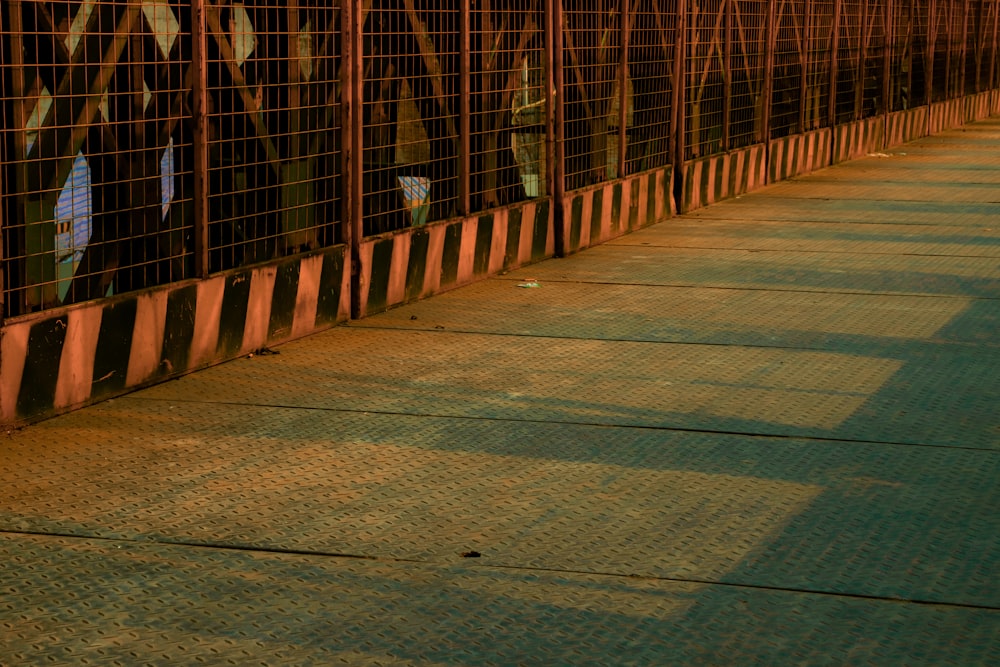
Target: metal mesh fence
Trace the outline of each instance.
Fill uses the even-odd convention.
[[[874,116],[885,111],[884,69],[885,65],[887,26],[887,7],[886,0],[868,0],[862,4],[862,15],[861,24],[863,37],[861,62],[862,68],[860,75],[862,79],[861,88],[862,92],[859,113],[860,119]]]
[[[729,34],[729,109],[728,148],[740,148],[763,140],[762,131],[764,120],[764,72],[767,37],[768,3],[764,0],[728,0],[730,17]]]
[[[727,77],[726,56],[728,1],[724,0],[689,0],[687,22],[688,28],[686,62],[685,156],[689,159],[721,152],[725,147],[724,127],[726,114],[725,104]]]
[[[447,0],[435,4],[433,9],[417,10],[411,1],[384,0],[373,4],[364,21],[364,235],[372,235],[457,215],[459,206],[459,5],[457,0]]]
[[[829,124],[831,63],[834,29],[834,3],[830,0],[807,0],[808,25],[806,80],[805,96],[804,131],[814,130]]]
[[[616,176],[618,148],[619,97],[617,88],[621,55],[621,0],[563,0],[563,37],[565,140],[565,167],[566,189],[572,190],[605,181]]]
[[[485,3],[474,8],[471,15],[471,47],[472,61],[470,82],[471,118],[471,205],[473,210],[481,210],[546,195],[545,133],[546,129],[545,60],[545,12],[542,0],[510,0],[502,3]]]
[[[929,56],[932,52],[929,44],[928,35],[930,20],[930,0],[913,0],[908,6],[911,35],[910,48],[912,55],[910,60],[911,70],[909,78],[910,88],[908,96],[910,102],[909,107],[919,106],[928,103],[929,89],[927,85]],[[907,12],[907,5],[903,5],[903,12]]]
[[[359,236],[387,232],[552,194],[548,177],[561,170],[567,190],[763,141],[765,128],[778,137],[993,88],[1000,82],[998,59],[999,0],[561,0],[557,6],[545,0],[372,0],[349,6],[338,0],[83,0],[68,2],[25,1],[0,3],[0,84],[3,90],[0,143],[5,315],[15,315],[154,286],[344,242],[349,223]],[[362,146],[348,165],[362,202],[344,207],[341,142],[348,137]],[[548,165],[548,124],[558,109],[564,164]],[[341,13],[358,12],[361,54],[344,41]],[[548,10],[561,9],[561,34],[547,35]],[[342,127],[343,109],[355,110],[352,127]],[[561,53],[547,51],[561,37]],[[563,90],[546,89],[556,79]]]
[[[217,271],[329,245],[335,238],[331,224],[338,218],[337,201],[339,102],[337,91],[339,56],[339,11],[336,3],[269,0],[244,5],[212,0],[206,6],[208,117],[210,271]]]
[[[627,173],[634,173],[663,166],[671,162],[672,133],[671,108],[674,90],[674,67],[677,35],[677,0],[632,0],[632,26],[628,54],[630,88],[628,121]]]
[[[771,135],[774,139],[799,132],[805,98],[804,82],[804,65],[807,60],[807,35],[811,18],[806,8],[806,0],[788,0],[779,5],[776,20],[777,32],[775,42],[774,67],[771,73],[773,83],[771,113]]]
[[[2,4],[2,53],[0,67],[4,97],[2,140],[3,160],[2,191],[9,195],[5,209],[4,245],[8,316],[183,279],[191,273],[188,211],[191,200],[190,136],[186,95],[189,86],[190,44],[184,37],[187,17],[178,2],[133,2],[10,2]]]
[[[864,38],[863,20],[864,0],[842,0],[839,22],[839,33],[835,107],[836,119],[838,123],[850,122],[858,118],[862,91],[859,79],[862,60],[862,45]]]

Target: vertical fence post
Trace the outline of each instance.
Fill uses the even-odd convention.
[[[671,120],[673,133],[673,159],[674,198],[676,210],[682,213],[684,206],[684,176],[683,172],[685,153],[686,106],[685,90],[686,84],[687,4],[689,0],[677,0],[677,18],[673,72],[673,81]]]
[[[971,0],[961,0],[962,4],[955,9],[962,12],[962,47],[959,51],[959,61],[958,86],[955,91],[955,98],[964,97],[967,89],[968,81],[968,68],[967,66],[969,55],[969,10],[972,8],[970,4]]]
[[[891,99],[893,87],[892,83],[892,58],[895,41],[895,25],[893,7],[894,0],[883,0],[883,23],[884,27],[883,44],[883,77],[882,86],[883,114],[887,118],[892,106]]]
[[[805,16],[803,18],[802,42],[800,46],[800,88],[799,96],[800,100],[798,125],[800,133],[804,133],[812,128],[807,128],[808,88],[808,78],[810,62],[810,51],[812,43],[814,0],[805,0],[804,5]]]
[[[619,75],[618,79],[619,93],[618,102],[619,106],[618,133],[617,176],[620,179],[625,177],[627,142],[628,99],[627,90],[629,61],[628,52],[630,45],[632,20],[631,22],[630,0],[621,0],[620,10],[621,14],[621,50],[619,62]]]
[[[549,83],[547,111],[549,126],[547,134],[547,154],[551,156],[547,173],[551,179],[551,189],[555,252],[556,256],[564,256],[567,250],[563,218],[563,210],[565,190],[565,99],[563,57],[563,13],[562,0],[549,0],[548,35],[547,43],[549,63],[547,81]]]
[[[988,0],[993,6],[993,42],[990,46],[989,54],[990,62],[990,88],[994,89],[998,88],[996,78],[997,59],[1000,55],[997,48],[997,29],[1000,24],[1000,0]]]
[[[834,12],[831,38],[830,59],[829,106],[828,113],[829,127],[835,128],[837,121],[837,81],[839,74],[839,60],[840,30],[842,18],[842,0],[834,0]]]
[[[724,0],[724,11],[723,25],[724,33],[722,46],[723,50],[722,58],[723,94],[722,143],[722,151],[728,151],[731,145],[732,86],[732,42],[733,4],[735,0]]]
[[[873,34],[871,7],[871,0],[862,1],[861,22],[859,26],[857,62],[855,70],[854,105],[854,114],[853,121],[861,120],[864,114],[864,99],[865,81],[867,60],[870,40]]]
[[[341,70],[342,154],[341,159],[344,188],[342,203],[344,243],[348,246],[351,277],[351,318],[358,318],[362,314],[360,245],[363,237],[363,139],[364,123],[363,70],[363,10],[360,2],[346,2],[341,6],[342,60]]]
[[[764,66],[763,97],[760,142],[766,146],[769,145],[771,120],[772,100],[774,87],[774,74],[775,54],[777,46],[777,0],[768,0],[765,30],[765,53]]]
[[[205,0],[192,0],[192,67],[194,72],[192,94],[193,131],[192,135],[194,188],[193,197],[194,267],[195,277],[205,278],[210,272],[209,215],[208,106],[207,65],[207,22]]]
[[[460,22],[459,47],[460,51],[459,68],[459,130],[460,138],[459,165],[459,204],[460,214],[466,216],[472,213],[471,198],[471,96],[471,0],[460,0],[459,18]]]

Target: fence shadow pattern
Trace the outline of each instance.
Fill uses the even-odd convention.
[[[183,358],[161,367],[169,356],[153,342],[148,360],[120,372],[131,386],[252,348],[385,308],[555,254],[565,254],[719,199],[997,111],[998,0],[442,0],[433,4],[414,0],[118,0],[15,1],[0,5],[0,211],[5,329],[43,327],[47,338],[74,322],[97,331],[65,338],[86,347],[83,365],[114,331],[112,311],[129,310],[123,346],[150,325],[166,347],[180,312]],[[4,347],[17,361],[3,418],[52,409],[52,401],[16,408],[20,385],[35,382],[31,351],[52,349],[23,332]],[[241,316],[231,325],[240,342],[220,342],[234,303]],[[64,389],[65,405],[88,401],[93,391]],[[82,362],[57,353],[52,378]],[[106,314],[69,316],[85,303]],[[216,339],[202,341],[206,322]]]

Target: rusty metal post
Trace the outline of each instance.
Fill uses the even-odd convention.
[[[868,31],[872,19],[869,2],[862,2],[862,18],[860,26],[859,45],[855,75],[854,106],[854,114],[853,121],[857,121],[863,118],[865,74],[865,70],[867,62],[869,42],[871,35]]]
[[[733,4],[734,0],[723,0],[725,4],[723,23],[724,29],[722,63],[723,69],[723,106],[722,145],[723,151],[729,151],[731,144],[732,87],[732,44]]]
[[[995,77],[996,71],[997,59],[1000,58],[1000,49],[998,49],[998,28],[1000,28],[1000,3],[994,0],[992,35],[992,45],[989,57],[989,88],[994,89],[999,87]]]
[[[471,0],[460,0],[459,17],[460,22],[459,47],[460,52],[459,65],[459,133],[460,137],[459,172],[459,211],[461,215],[469,215],[472,211],[471,199],[472,195],[471,170],[471,6]]]
[[[196,277],[205,278],[210,272],[210,259],[209,224],[210,220],[209,197],[209,152],[207,62],[207,21],[205,0],[192,0],[192,66],[194,73],[192,91],[193,132],[192,136],[194,189],[193,198],[194,270]]]
[[[925,97],[924,103],[929,106],[933,102],[934,66],[936,36],[937,30],[936,24],[937,18],[937,2],[933,0],[928,3],[928,19],[927,24],[926,47],[924,55]],[[930,121],[930,114],[928,114],[928,124]]]
[[[805,0],[805,15],[803,19],[803,35],[800,47],[800,87],[799,124],[799,132],[804,133],[810,129],[806,127],[807,122],[808,94],[808,74],[810,51],[812,40],[814,0]]]
[[[689,0],[677,0],[678,9],[673,70],[673,82],[671,119],[674,138],[673,155],[674,200],[678,213],[683,211],[684,197],[683,168],[685,159],[686,100],[685,96],[687,48],[687,4]]]
[[[839,75],[839,60],[838,55],[840,40],[840,34],[842,7],[842,0],[834,0],[834,13],[831,40],[830,72],[829,117],[829,125],[832,129],[837,123],[837,79]]]
[[[888,116],[891,109],[892,71],[892,48],[895,42],[895,25],[893,7],[894,0],[886,0],[883,4],[883,12],[885,31],[883,38],[883,74],[882,91],[883,115]]]
[[[342,201],[343,241],[348,246],[351,278],[351,318],[359,318],[362,312],[360,243],[363,237],[363,168],[364,99],[363,94],[363,17],[361,3],[348,1],[341,7],[342,45],[341,87],[342,175],[344,185]]]
[[[547,167],[547,174],[552,178],[550,189],[554,219],[554,232],[555,254],[563,257],[566,253],[566,237],[563,225],[563,212],[565,192],[565,169],[566,165],[565,148],[565,90],[563,60],[563,13],[562,0],[550,0],[548,16],[548,37],[546,41],[548,66],[547,84],[549,85],[548,96],[547,120],[550,124],[547,141],[547,159],[551,167]]]
[[[625,178],[627,143],[628,97],[627,93],[629,58],[628,60],[628,52],[630,44],[631,22],[630,0],[621,0],[621,52],[619,62],[619,75],[618,79],[619,91],[619,113],[617,169],[617,178]]]
[[[768,0],[767,19],[765,37],[765,66],[764,73],[761,128],[761,134],[759,141],[767,146],[770,140],[771,113],[774,82],[774,66],[777,41],[777,0]]]
[[[967,75],[969,24],[970,4],[970,0],[961,0],[961,5],[959,9],[962,13],[962,19],[961,23],[962,27],[959,69],[959,83],[956,97],[961,97],[967,94]]]

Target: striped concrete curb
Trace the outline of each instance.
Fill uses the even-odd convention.
[[[863,157],[871,153],[882,151],[885,146],[885,140],[886,120],[884,115],[836,126],[833,131],[833,164]]]
[[[572,192],[567,195],[563,209],[563,226],[565,243],[564,254],[569,254],[607,241],[635,230],[667,219],[674,213],[672,168],[666,167],[593,188]]]
[[[231,271],[202,281],[193,281],[53,311],[6,324],[0,346],[0,415],[5,423],[15,423],[79,407],[151,383],[246,354],[260,348],[313,333],[349,319],[349,272],[343,245],[257,268]]]
[[[831,157],[831,130],[827,127],[804,134],[785,137],[771,141],[769,146],[768,167],[768,182],[776,182],[814,171],[830,165]]]
[[[685,163],[683,178],[683,196],[680,205],[681,211],[686,213],[712,204],[721,200],[741,195],[765,185],[767,175],[766,152],[764,144],[758,144],[746,148]]]
[[[477,216],[427,225],[364,239],[360,246],[358,283],[360,310],[355,316],[362,317],[384,311],[391,307],[443,292],[497,273],[542,260],[555,254],[552,211],[549,200],[538,200],[506,209],[500,209]]]
[[[929,108],[925,106],[909,110],[891,113],[886,116],[885,148],[892,148],[919,139],[927,134]]]

